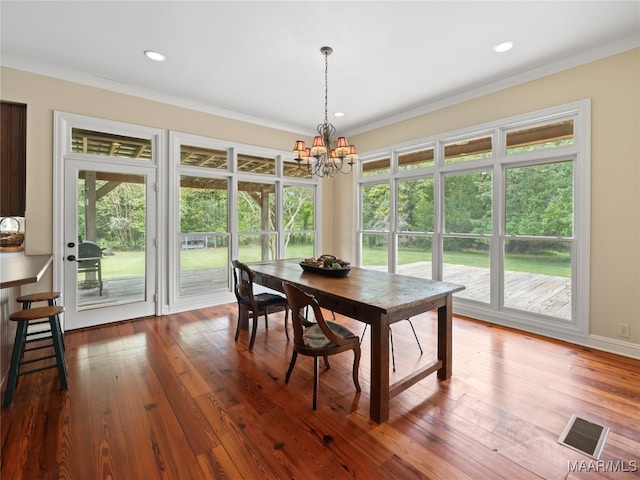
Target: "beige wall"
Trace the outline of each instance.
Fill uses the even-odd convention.
[[[595,62],[350,138],[362,152],[440,133],[587,98],[592,98],[592,207],[591,230],[591,334],[617,340],[616,325],[622,322],[631,324],[632,342],[640,345],[640,50],[634,50]],[[297,135],[125,95],[7,68],[1,68],[1,99],[27,104],[27,254],[50,253],[52,248],[52,155],[53,111],[56,110],[207,136],[280,149],[289,149]],[[324,251],[350,259],[355,256],[355,176],[341,176],[324,182]]]

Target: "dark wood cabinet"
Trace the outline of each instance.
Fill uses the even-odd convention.
[[[1,127],[0,134],[0,216],[24,216],[26,205],[26,105],[2,101],[0,116]]]

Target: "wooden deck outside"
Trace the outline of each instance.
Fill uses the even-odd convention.
[[[505,275],[505,306],[507,307],[569,320],[571,316],[571,279],[566,277],[507,271]],[[144,286],[143,277],[127,277],[125,278],[104,278],[103,296],[99,296],[97,288],[79,291],[79,305],[82,310],[135,301],[143,296]],[[450,264],[444,264],[444,280],[463,285],[467,288],[453,297],[489,303],[489,269]],[[181,295],[195,295],[226,288],[227,282],[227,272],[223,269],[202,269],[182,273],[181,282]],[[417,262],[400,266],[398,273],[424,278],[430,278],[431,262]]]

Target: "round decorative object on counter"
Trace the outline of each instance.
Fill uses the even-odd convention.
[[[20,231],[20,223],[15,217],[3,217],[0,221],[0,247],[12,249],[7,251],[19,251],[14,247],[19,247],[23,249],[21,246],[24,240],[24,233]]]

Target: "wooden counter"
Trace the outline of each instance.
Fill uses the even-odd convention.
[[[21,252],[13,253],[0,253],[0,308],[1,312],[0,321],[0,384],[4,382],[9,367],[16,329],[14,322],[9,321],[9,315],[20,308],[16,300],[21,294],[21,286],[38,282],[42,277],[52,262],[53,258],[52,254],[36,255],[25,255]]]

